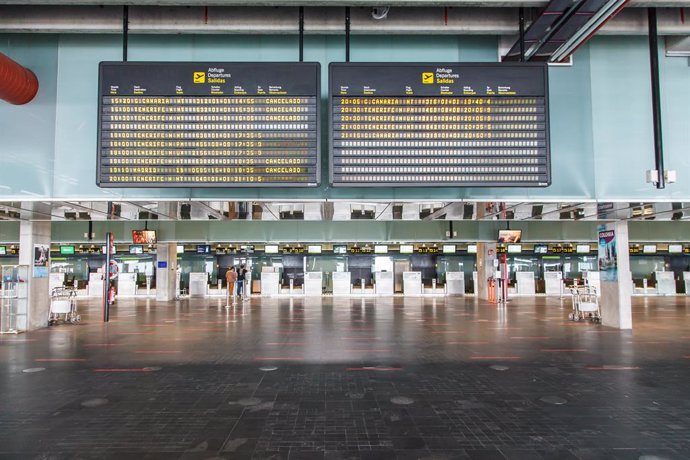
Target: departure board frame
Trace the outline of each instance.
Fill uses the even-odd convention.
[[[335,187],[546,187],[551,185],[551,157],[549,125],[548,70],[546,63],[330,63],[328,83],[329,87],[328,124],[329,134],[329,181]],[[423,174],[425,164],[416,164],[413,160],[423,158],[419,150],[434,150],[434,147],[423,147],[409,154],[409,158],[391,155],[389,160],[385,155],[398,147],[398,151],[406,149],[389,142],[378,150],[368,154],[387,160],[391,164],[404,164],[406,168],[389,168],[378,171],[383,165],[356,153],[358,149],[368,149],[364,142],[349,150],[350,157],[346,159],[342,152],[346,148],[342,138],[344,119],[342,115],[337,122],[335,110],[342,108],[341,97],[368,98],[456,98],[460,99],[522,97],[514,92],[514,86],[530,89],[526,97],[543,98],[543,110],[536,119],[542,127],[543,145],[540,139],[530,153],[535,158],[524,158],[538,167],[537,172],[518,176],[537,180],[502,180],[480,181],[480,177],[471,174],[487,174],[462,171],[462,166],[444,177],[471,177],[469,181],[453,180],[427,180],[429,176]],[[509,146],[495,166],[484,167],[489,171],[493,168],[506,177],[506,167],[523,166],[516,163],[510,163],[511,155],[518,156],[524,146],[518,141],[502,142]],[[382,117],[392,120],[388,124],[370,116],[357,118],[351,117],[350,123],[369,123],[375,119],[374,128],[360,127],[361,132],[376,133],[376,128],[388,129],[399,120],[394,117]],[[482,148],[473,146],[473,141],[462,141],[479,160],[490,157],[481,155]],[[380,180],[397,174],[415,175],[421,180]],[[498,81],[488,81],[481,76],[483,72],[493,78],[498,74],[504,75]],[[354,180],[344,181],[341,177],[346,174],[359,175]],[[459,133],[465,125],[476,123],[472,121],[458,121]],[[484,166],[473,157],[466,160],[469,164]],[[352,164],[363,167],[346,169]],[[423,121],[412,120],[411,123],[423,124]],[[431,81],[421,81],[430,75]],[[368,134],[374,138],[382,134]],[[334,129],[338,123],[342,129]],[[444,173],[433,172],[442,177]],[[362,139],[370,140],[364,134]]]
[[[137,62],[104,61],[99,64],[97,151],[97,186],[104,188],[177,188],[316,187],[321,184],[321,72],[319,62]],[[172,109],[163,110],[161,119],[183,136],[184,147],[178,147],[176,152],[189,151],[190,155],[173,155],[169,152],[176,149],[166,144],[144,152],[151,154],[139,156],[153,163],[159,158],[166,162],[153,165],[173,169],[157,170],[155,174],[172,178],[163,182],[138,181],[125,178],[127,174],[143,174],[146,178],[148,173],[115,173],[111,171],[151,171],[149,164],[131,162],[132,152],[146,147],[113,147],[106,144],[108,132],[116,132],[126,140],[129,129],[105,129],[115,126],[113,116],[105,117],[104,108],[118,97],[123,98],[148,97],[168,101],[183,98],[210,98],[220,105],[234,106],[217,102],[222,98],[236,98],[234,102],[262,99],[262,104],[231,107],[220,122],[200,112],[191,112],[187,118],[202,126],[195,131],[184,131],[190,120],[177,121]],[[147,119],[129,116],[124,123],[154,126],[147,134],[162,136],[156,145],[173,142],[164,129]],[[229,175],[241,181],[214,181],[190,180],[190,175],[207,174],[202,171],[214,171],[207,177]],[[123,167],[116,169],[107,154],[118,148]],[[220,139],[212,137],[214,130],[203,130],[203,122],[208,126],[222,126],[225,133]],[[289,121],[289,113],[280,111],[290,104],[303,121]],[[294,101],[271,106],[270,100]],[[178,158],[184,162],[178,169],[172,163]],[[200,146],[203,135],[211,147]],[[197,167],[192,163],[197,159],[207,162]],[[115,174],[128,180],[109,180]],[[241,115],[254,113],[252,121]],[[279,124],[284,131],[270,131]],[[273,136],[262,142],[257,136]],[[290,137],[290,131],[298,132],[299,136]],[[269,112],[268,106],[274,108],[276,113]],[[238,129],[253,126],[257,129]],[[277,181],[282,176],[287,180]]]

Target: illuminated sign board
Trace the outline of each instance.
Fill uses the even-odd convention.
[[[75,246],[60,246],[59,249],[60,254],[63,255],[74,255],[75,253]]]
[[[264,252],[267,254],[277,254],[279,251],[279,249],[278,245],[265,245]]]
[[[409,244],[401,244],[399,248],[399,252],[402,254],[412,254],[414,251],[414,246]]]
[[[477,245],[475,244],[471,244],[467,246],[467,252],[470,253],[477,253]]]
[[[308,248],[308,253],[313,254],[318,254],[322,253],[322,246],[320,245],[309,245]]]
[[[235,63],[101,62],[99,69],[98,162],[97,184],[102,187],[176,187],[317,186],[320,178],[320,142],[319,127],[320,65],[316,63]]]
[[[355,254],[369,254],[373,253],[373,248],[369,247],[361,247],[353,246],[348,248],[348,252]]]
[[[656,245],[649,245],[645,244],[644,246],[643,244],[643,253],[648,254],[656,254],[657,250],[657,249]]]
[[[378,254],[384,254],[388,253],[388,246],[386,245],[375,245],[374,250],[375,253]]]
[[[421,254],[438,254],[440,251],[438,247],[417,247],[417,252]]]
[[[584,244],[578,244],[576,247],[576,252],[579,253],[589,253],[591,249],[590,245]]]
[[[450,244],[452,245],[443,245],[443,253],[448,253],[452,254],[456,253],[456,245],[454,245]]]
[[[287,254],[301,254],[305,253],[305,248],[300,246],[294,246],[292,247],[290,246],[286,246],[282,248],[282,253]]]
[[[519,244],[509,244],[507,247],[507,252],[510,253],[521,253],[522,251],[522,246]]]
[[[329,67],[330,118],[329,125],[331,170],[330,179],[334,186],[503,186],[544,187],[551,184],[550,163],[547,66],[542,63],[469,64],[465,63],[414,64],[333,63]]]

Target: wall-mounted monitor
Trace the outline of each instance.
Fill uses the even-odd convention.
[[[447,245],[443,245],[442,252],[445,254],[455,254],[456,252],[456,245],[452,244],[445,244]]]
[[[577,244],[576,247],[576,253],[582,254],[586,254],[590,253],[591,248],[590,245],[586,244]]]
[[[387,254],[388,252],[388,246],[386,245],[375,245],[374,249],[374,253],[377,254]]]
[[[520,230],[499,230],[498,239],[498,243],[518,243],[521,241],[521,237],[522,231]]]
[[[343,255],[343,254],[347,254],[347,246],[334,246],[333,251],[334,254]]]
[[[320,140],[321,75],[319,63],[293,62],[101,62],[99,68],[97,184],[101,187],[189,187],[198,188],[221,187],[313,187],[318,185],[321,177]],[[282,163],[285,158],[299,159],[299,163]],[[157,163],[151,164],[148,157],[155,154]],[[217,163],[220,154],[223,158],[222,166]]]
[[[494,186],[545,187],[551,183],[550,171],[548,80],[548,67],[542,63],[472,63],[439,62],[426,64],[408,63],[333,63],[329,64],[330,138],[329,147],[331,183],[335,186],[396,187],[485,187]]]
[[[196,253],[199,254],[210,254],[211,252],[211,246],[209,245],[197,245],[196,249]]]
[[[241,245],[240,247],[240,251],[243,253],[249,254],[250,253],[254,253],[255,248],[254,245]]]
[[[279,246],[277,245],[265,245],[264,249],[264,253],[269,254],[275,254],[279,253]]]
[[[657,250],[657,248],[655,244],[645,244],[643,247],[643,253],[646,254],[656,254]]]
[[[71,245],[67,245],[63,246],[60,246],[59,250],[61,255],[74,255],[75,253],[75,246]]]
[[[548,246],[546,245],[535,245],[534,249],[534,253],[537,254],[547,254],[548,252]]]
[[[156,244],[157,240],[156,236],[156,232],[152,230],[132,230],[132,242],[135,244]]]
[[[472,254],[476,254],[477,252],[477,245],[475,244],[469,244],[467,247],[467,253]]]
[[[307,249],[307,252],[310,254],[321,254],[322,252],[322,246],[320,245],[309,245]]]
[[[184,252],[184,245],[177,245],[176,250],[177,254],[185,253]]]
[[[515,254],[517,253],[521,253],[522,251],[522,245],[518,244],[509,244],[507,247],[507,253]]]
[[[668,247],[668,252],[671,254],[678,254],[683,252],[683,248],[682,244],[669,244]]]
[[[414,251],[414,246],[410,244],[401,244],[400,247],[399,252],[402,254],[412,254]]]
[[[130,245],[129,248],[129,253],[132,254],[143,254],[143,246],[141,245]]]
[[[0,256],[3,256],[7,254],[7,251],[6,246],[0,246]]]

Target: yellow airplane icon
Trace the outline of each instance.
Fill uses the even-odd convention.
[[[434,74],[431,72],[423,72],[422,75],[422,83],[425,84],[433,84],[434,82]]]
[[[206,75],[205,72],[194,72],[193,78],[193,82],[197,84],[205,83],[205,79]]]

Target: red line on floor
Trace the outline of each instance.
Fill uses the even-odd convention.
[[[257,361],[297,361],[304,360],[304,358],[302,357],[255,357],[254,360]]]
[[[515,356],[475,356],[477,357],[472,357],[469,359],[478,360],[498,360],[511,359],[509,360],[516,359],[521,359],[521,357]]]
[[[344,351],[349,352],[389,352],[392,350],[388,349],[347,349]]]
[[[81,358],[37,358],[39,359],[34,359],[35,362],[83,362],[87,361],[87,359]]]
[[[153,370],[148,368],[99,368],[91,370],[94,372],[148,372],[153,372]]]
[[[140,351],[135,351],[136,354],[170,354],[181,353],[181,351],[167,350],[138,350]]]
[[[601,367],[587,367],[588,370],[639,370],[640,368],[641,367],[627,366],[603,366]]]
[[[482,341],[450,341],[452,342],[447,342],[447,344],[474,344],[472,345],[481,344],[487,344],[490,342]]]
[[[584,352],[588,350],[584,349],[542,349],[539,351],[546,352]]]
[[[404,369],[402,368],[388,367],[384,368],[370,367],[360,367],[356,368],[352,367],[354,368],[346,368],[346,371],[401,371]]]

